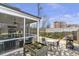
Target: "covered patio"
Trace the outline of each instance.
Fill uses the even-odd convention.
[[[40,17],[35,16],[22,11],[13,7],[2,4],[0,4],[0,54],[4,55],[8,55],[4,53],[9,52],[11,53],[12,50],[18,49],[23,47],[23,45],[24,45],[31,42],[32,40],[36,38],[39,43],[39,23]],[[32,34],[31,31],[30,24],[32,24],[33,23],[37,23],[38,24],[37,27],[37,34]]]

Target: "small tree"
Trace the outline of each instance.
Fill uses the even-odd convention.
[[[43,39],[42,37],[42,43],[43,41],[45,45],[46,44],[45,39],[45,35],[47,35],[46,32],[47,24],[48,20],[47,16],[44,16],[44,18],[42,22],[42,27],[44,35]]]

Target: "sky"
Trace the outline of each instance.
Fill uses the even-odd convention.
[[[40,12],[40,16],[47,16],[47,20],[48,18],[47,22],[51,25],[52,25],[54,21],[63,21],[69,24],[79,24],[79,4],[77,3],[57,3],[59,4],[55,3],[40,3],[40,5],[42,8]],[[38,3],[10,3],[10,5],[20,8],[21,10],[29,13],[34,15],[38,15],[37,4]]]

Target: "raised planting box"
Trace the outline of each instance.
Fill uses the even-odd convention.
[[[29,44],[28,44],[24,46],[25,50],[28,50],[30,52],[31,56],[46,56],[48,51],[48,46],[45,45],[37,42]],[[26,53],[27,53],[27,52],[26,51]]]

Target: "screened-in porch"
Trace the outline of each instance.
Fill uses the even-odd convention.
[[[9,8],[5,7],[5,5],[0,5],[0,54],[4,54],[4,53],[12,51],[19,48],[22,48],[24,44],[26,44],[30,43],[34,40],[39,40],[38,36],[39,38],[39,29],[38,25],[35,32],[37,33],[33,33],[33,31],[30,25],[33,23],[35,23],[39,24],[38,20],[41,18],[32,15],[20,12]]]

